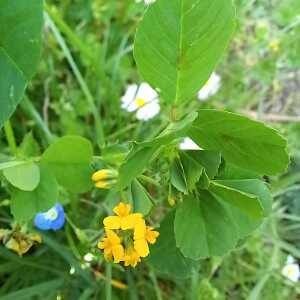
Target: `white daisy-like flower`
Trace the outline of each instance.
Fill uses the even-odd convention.
[[[219,90],[221,86],[221,77],[217,74],[214,71],[208,80],[198,93],[198,99],[203,101],[216,94]]]
[[[296,262],[294,258],[290,255],[287,257],[287,261],[286,264],[283,268],[281,272],[283,276],[294,282],[296,282],[299,280],[300,276],[300,270],[299,266]]]
[[[127,89],[125,93],[121,99],[121,108],[130,112],[136,112],[136,116],[138,120],[147,121],[155,117],[159,113],[160,109],[159,101],[158,97],[158,93],[153,89],[147,83],[143,83],[140,85],[134,84],[128,85]]]
[[[179,145],[179,149],[182,150],[201,150],[201,149],[193,140],[188,137],[185,137],[181,143]]]

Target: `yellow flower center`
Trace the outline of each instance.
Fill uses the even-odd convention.
[[[142,98],[136,98],[135,101],[136,105],[140,108],[144,106],[145,106],[146,102],[146,100]]]

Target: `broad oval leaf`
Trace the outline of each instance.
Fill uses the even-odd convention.
[[[86,139],[79,136],[66,136],[59,139],[49,146],[49,147],[43,154],[41,160],[42,163],[47,165],[49,168],[55,175],[59,184],[60,184],[71,191],[76,192],[84,192],[90,189],[92,185],[91,178],[92,169],[91,167],[93,151],[91,143]]]
[[[174,227],[175,231],[176,244],[180,249],[184,256],[193,259],[198,259],[213,256],[218,256],[226,254],[227,252],[235,247],[239,238],[234,220],[229,210],[216,199],[208,192],[202,191],[199,197],[199,199],[191,197],[186,197],[182,203],[178,208],[176,212]]]
[[[147,260],[153,267],[157,272],[165,274],[171,277],[180,278],[186,278],[192,275],[195,270],[197,266],[197,262],[193,260],[184,257],[181,252],[176,246],[174,234],[174,212],[171,212],[166,216],[158,230],[160,234],[157,241],[150,249],[150,255]]]
[[[0,98],[1,103],[0,112],[0,128],[3,124],[14,111],[17,105],[21,101],[26,86],[28,82],[34,74],[40,55],[41,41],[41,33],[43,20],[42,16],[43,12],[43,1],[39,0],[0,0],[0,38]]]
[[[15,187],[22,190],[27,191],[31,191],[35,189],[38,185],[40,181],[40,170],[38,165],[33,162],[26,162],[23,164],[17,165],[3,170],[3,174],[8,181]]]
[[[22,191],[18,189],[13,189],[11,201],[11,211],[15,218],[17,222],[25,222],[29,221],[34,217],[36,213],[46,211],[56,204],[58,200],[58,186],[56,180],[54,176],[44,165],[40,165],[40,181],[38,187],[32,191]]]
[[[141,74],[144,79],[161,92],[162,97],[168,102],[176,102],[187,100],[196,94],[208,79],[214,69],[226,47],[233,32],[235,25],[235,14],[232,1],[224,0],[204,0],[200,1],[190,0],[159,0],[150,6],[146,12],[137,30],[134,47],[134,56]]]
[[[223,185],[216,181],[212,181],[209,187],[209,191],[213,193],[217,197],[221,200],[226,202],[231,205],[238,208],[244,213],[249,216],[253,219],[261,219],[263,215],[263,207],[260,201],[256,195],[251,194],[243,192],[228,186]]]
[[[189,132],[189,136],[201,147],[208,150],[220,151],[224,157],[226,161],[238,166],[258,173],[264,175],[275,175],[281,173],[286,170],[289,162],[289,157],[287,151],[287,142],[277,131],[267,126],[262,123],[237,114],[223,111],[211,110],[199,110],[197,118]]]

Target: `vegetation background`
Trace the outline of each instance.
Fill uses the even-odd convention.
[[[288,253],[300,261],[300,4],[299,0],[236,0],[238,20],[238,27],[226,55],[216,71],[222,78],[221,90],[206,102],[192,101],[187,109],[213,107],[242,113],[270,123],[288,137],[291,160],[289,171],[281,177],[268,178],[274,198],[273,212],[264,225],[237,250],[221,258],[215,258],[202,261],[199,271],[189,280],[178,280],[155,273],[144,264],[125,272],[117,266],[113,268],[114,285],[112,299],[152,299],[247,300],[262,299],[267,300],[300,299],[300,286],[281,275]],[[45,12],[44,43],[42,57],[37,74],[31,83],[25,99],[14,114],[12,121],[17,140],[23,150],[35,155],[56,135],[76,134],[92,138],[93,134],[91,115],[93,100],[101,114],[106,141],[110,144],[131,140],[142,140],[154,136],[165,123],[169,112],[162,110],[158,118],[148,122],[137,121],[134,116],[120,109],[120,99],[128,83],[141,81],[132,56],[133,42],[136,26],[145,8],[143,0],[137,3],[133,0],[55,0],[47,2]],[[105,282],[104,263],[101,253],[94,247],[102,232],[99,220],[105,216],[115,194],[96,191],[79,198],[69,193],[59,200],[66,205],[68,221],[63,231],[43,235],[43,244],[33,249],[22,258],[0,246],[0,299],[80,299],[105,299]],[[0,226],[6,229],[12,221],[4,188],[0,190]],[[4,133],[0,132],[1,162],[8,152]],[[166,192],[155,189],[153,193],[158,202],[166,202]],[[87,252],[95,256],[91,262],[85,262],[84,257]]]

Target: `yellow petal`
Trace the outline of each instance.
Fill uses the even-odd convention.
[[[154,244],[155,243],[158,236],[159,236],[159,232],[155,231],[150,227],[148,227],[146,231],[146,239],[150,244]]]
[[[104,180],[102,179],[107,179],[108,177],[109,172],[108,171],[110,170],[105,169],[101,169],[103,170],[100,170],[96,172],[93,174],[91,179],[96,182],[99,181]]]
[[[121,218],[121,229],[123,230],[134,229],[134,228],[138,222],[139,223],[142,219],[142,215],[137,213],[133,214],[130,214],[129,216]]]
[[[126,217],[130,214],[131,208],[132,207],[128,204],[126,204],[122,202],[120,202],[113,210],[115,213],[116,214],[120,217]]]
[[[145,239],[142,239],[134,241],[134,248],[138,254],[139,256],[144,257],[148,256],[149,252],[149,248],[147,243]]]
[[[145,238],[146,230],[146,225],[144,220],[143,219],[136,223],[136,224],[134,228],[134,240],[144,239]]]
[[[106,230],[107,239],[108,239],[110,245],[113,246],[117,245],[121,243],[121,239],[120,238],[114,231],[110,230]]]
[[[117,216],[110,216],[106,217],[103,221],[103,225],[104,223],[105,228],[113,230],[120,229],[121,225],[121,218]]]
[[[117,263],[118,263],[124,259],[124,249],[122,245],[117,245],[112,248],[112,253],[114,258],[114,262]]]
[[[101,189],[109,189],[111,186],[108,181],[99,181],[95,183],[95,187]]]

